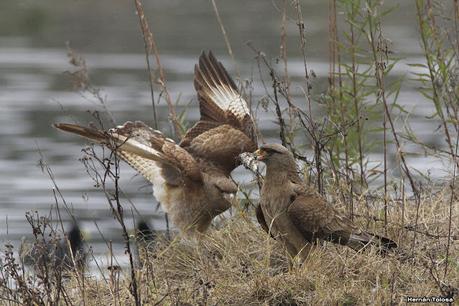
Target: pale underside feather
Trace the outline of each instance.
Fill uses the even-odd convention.
[[[243,120],[248,114],[250,117],[250,114],[246,101],[242,98],[240,94],[227,86],[216,85],[212,86],[208,83],[210,91],[209,96],[222,110],[231,112],[238,120]]]

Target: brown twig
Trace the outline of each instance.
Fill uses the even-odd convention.
[[[216,4],[215,0],[211,0],[214,12],[223,35],[226,46],[229,54],[232,60],[234,65],[235,65],[236,71],[237,76],[240,77],[240,72],[236,61],[234,55],[229,39],[228,35],[223,24],[218,8]]]
[[[139,17],[145,44],[147,45],[148,54],[153,54],[155,58],[157,67],[159,71],[159,80],[157,81],[165,95],[166,102],[168,106],[169,114],[169,119],[171,120],[176,136],[181,138],[183,134],[182,128],[176,114],[175,107],[173,103],[170,95],[166,85],[167,83],[162,65],[160,59],[160,57],[154,37],[153,32],[151,31],[146,18],[141,1],[142,0],[134,0],[136,11]]]
[[[385,91],[385,71],[387,67],[386,61],[388,52],[387,48],[382,48],[381,46],[385,42],[381,42],[382,36],[380,24],[380,20],[374,20],[373,12],[367,10],[368,30],[367,35],[369,44],[371,48],[374,62],[376,83],[378,90],[377,98],[382,102],[384,109],[384,113],[391,129],[392,134],[402,165],[402,169],[408,179],[414,194],[417,207],[416,219],[415,223],[417,227],[418,217],[419,219],[420,193],[407,164],[404,153],[402,150],[398,134],[395,127],[388,104]],[[416,240],[416,233],[414,231],[412,247],[412,251],[413,253]],[[375,34],[379,30],[378,41],[376,41]],[[374,27],[376,22],[376,30]]]

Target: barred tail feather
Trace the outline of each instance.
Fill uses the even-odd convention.
[[[71,133],[76,134],[97,143],[101,143],[107,140],[107,137],[104,132],[94,128],[89,127],[85,127],[73,124],[61,123],[57,123],[52,126],[60,130]]]
[[[78,135],[88,139],[93,142],[104,145],[115,150],[117,155],[143,176],[152,183],[154,196],[161,204],[166,213],[173,202],[180,196],[173,192],[168,195],[169,183],[175,183],[179,173],[175,166],[167,156],[159,149],[165,141],[171,141],[166,138],[158,131],[151,130],[140,122],[135,123],[127,122],[124,125],[108,131],[102,131],[94,128],[64,123],[54,124],[54,127],[60,130]],[[136,135],[135,131],[145,132],[141,135]],[[166,168],[167,177],[164,176],[164,168]],[[152,146],[148,146],[149,142]],[[159,142],[156,145],[155,141]]]
[[[167,160],[162,153],[127,136],[122,135],[115,132],[105,132],[94,128],[81,126],[73,124],[59,123],[52,126],[63,131],[79,135],[90,140],[91,141],[108,146],[108,147],[115,146],[117,150],[126,152],[137,155],[146,159],[155,161],[164,162]]]
[[[371,244],[380,248],[381,253],[385,253],[393,248],[397,248],[397,243],[392,240],[388,238],[374,234],[366,232],[362,232],[360,233],[354,233],[350,235],[347,245],[348,246],[356,251],[362,250],[362,249]]]

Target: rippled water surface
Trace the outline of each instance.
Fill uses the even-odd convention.
[[[99,89],[118,124],[128,120],[141,120],[152,124],[152,110],[141,37],[132,1],[111,0],[85,1],[31,1],[18,0],[0,2],[0,241],[11,241],[17,245],[21,237],[30,235],[30,229],[25,219],[25,211],[37,211],[46,216],[55,205],[52,181],[39,165],[41,158],[48,164],[72,214],[78,218],[95,253],[101,259],[106,257],[107,249],[97,229],[97,224],[106,240],[115,240],[115,252],[123,263],[120,228],[111,215],[104,194],[95,187],[79,161],[85,141],[71,135],[60,133],[50,126],[55,122],[77,122],[85,124],[92,119],[88,111],[103,110],[93,96],[74,91],[67,71],[72,70],[67,58],[66,41],[85,58],[93,85]],[[226,47],[213,11],[208,1],[170,1],[145,1],[145,8],[156,37],[172,98],[181,105],[188,105],[187,118],[192,123],[199,118],[192,82],[193,68],[202,49],[211,49],[226,65],[234,76],[237,68],[227,55]],[[264,95],[253,54],[246,44],[249,40],[272,59],[279,53],[280,14],[276,6],[276,1],[218,1],[221,15],[233,47],[242,79],[253,79],[253,101],[257,102]],[[392,42],[393,51],[402,59],[394,70],[394,75],[410,77],[413,70],[406,63],[422,63],[412,3],[404,0],[389,18],[385,29]],[[303,1],[307,35],[309,64],[318,76],[316,83],[319,92],[328,72],[327,51],[327,1]],[[123,163],[121,173],[121,186],[131,203],[124,201],[129,226],[141,215],[158,229],[166,228],[162,212],[156,209],[156,201],[152,198],[150,185]],[[416,84],[408,81],[404,85],[398,101],[412,112],[412,125],[420,138],[435,144],[441,141],[433,132],[439,124],[424,119],[434,111],[416,90]],[[301,100],[300,86],[304,71],[298,45],[296,24],[292,18],[288,27],[289,72],[292,77],[294,99]],[[412,157],[409,162],[418,169],[438,177],[443,176],[449,167],[432,158]],[[275,140],[277,128],[272,115],[262,111],[258,114],[260,127],[269,140]],[[167,119],[167,109],[163,102],[158,107],[161,129],[171,136]],[[248,182],[250,178],[241,168],[234,172],[236,180]],[[376,163],[382,159],[378,151],[369,156]],[[64,208],[62,215],[65,220],[70,219]],[[267,72],[263,77],[269,79]]]

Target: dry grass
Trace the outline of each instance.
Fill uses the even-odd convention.
[[[131,259],[130,265],[122,268],[112,265],[108,271],[102,266],[104,278],[74,270],[68,273],[47,264],[33,274],[28,272],[16,259],[13,246],[9,244],[0,260],[0,302],[15,305],[27,304],[36,305],[250,305],[391,305],[406,304],[406,297],[439,296],[454,296],[458,301],[459,275],[459,212],[458,199],[451,195],[456,175],[456,167],[452,172],[453,180],[451,185],[438,192],[421,191],[420,182],[415,182],[404,160],[395,125],[387,130],[395,141],[404,179],[414,191],[415,198],[411,200],[396,199],[386,200],[397,193],[386,192],[391,185],[385,179],[386,203],[383,195],[359,197],[351,186],[358,176],[351,173],[357,163],[349,165],[349,160],[359,161],[360,183],[357,190],[366,190],[366,181],[372,170],[364,168],[363,163],[368,150],[361,143],[370,127],[361,125],[362,108],[369,105],[367,100],[357,101],[356,97],[370,95],[365,90],[363,95],[358,86],[359,78],[368,79],[376,85],[373,93],[384,102],[386,114],[383,125],[390,121],[392,116],[386,103],[384,78],[391,70],[386,70],[390,52],[382,54],[374,38],[382,34],[378,1],[366,1],[365,11],[361,9],[358,1],[339,1],[331,0],[331,65],[330,80],[340,79],[330,85],[330,107],[326,116],[340,128],[331,130],[336,139],[330,140],[325,128],[312,119],[311,102],[316,102],[310,94],[312,82],[307,65],[304,18],[299,0],[292,2],[296,15],[301,54],[304,60],[304,104],[302,108],[295,105],[291,99],[287,66],[286,33],[281,35],[285,76],[278,76],[262,52],[251,46],[257,53],[258,66],[262,61],[270,73],[273,84],[272,93],[264,86],[278,118],[282,143],[288,146],[299,160],[310,162],[305,156],[297,154],[297,146],[289,140],[295,136],[294,126],[299,126],[310,141],[314,154],[312,178],[316,178],[318,189],[325,192],[334,205],[354,214],[354,220],[369,231],[388,236],[399,244],[399,250],[382,257],[372,248],[357,253],[350,249],[329,243],[319,243],[304,263],[288,258],[282,245],[269,237],[256,223],[253,213],[237,209],[234,216],[225,220],[197,241],[191,241],[177,237],[171,241],[161,237],[150,247],[141,252],[141,264],[136,267]],[[433,88],[441,93],[444,88],[436,88],[455,75],[454,69],[441,71],[446,75],[440,77],[435,74],[439,62],[447,62],[437,50],[430,50],[430,41],[436,42],[432,46],[441,46],[432,28],[437,24],[430,13],[432,2],[417,1],[420,27]],[[145,44],[147,66],[150,73],[149,55],[154,55],[159,71],[159,88],[164,92],[175,134],[180,135],[181,128],[166,83],[154,37],[148,25],[140,0],[135,3]],[[457,94],[451,92],[451,104],[441,105],[439,98],[433,101],[437,109],[445,108],[450,118],[439,114],[448,140],[449,154],[457,165],[457,147],[449,136],[449,128],[459,131],[456,106]],[[90,86],[87,68],[84,61],[69,49],[70,62],[78,69],[73,74],[78,88],[94,95],[115,123],[98,90]],[[370,69],[362,75],[356,68],[355,56],[360,52],[356,47],[354,31],[363,37],[370,37],[367,54],[378,73],[375,77]],[[118,163],[115,159],[115,194],[113,199],[103,183],[103,189],[112,210],[122,226],[127,252],[131,257],[128,233],[125,226],[118,194]],[[340,33],[337,28],[336,17],[337,3],[341,5],[349,24],[349,41],[338,49]],[[348,76],[341,73],[340,55],[352,57],[352,73]],[[233,53],[214,1],[212,2],[231,57]],[[336,109],[351,109],[355,105],[356,112],[343,116],[333,117]],[[290,115],[286,121],[280,107],[280,98],[288,103]],[[358,141],[359,152],[350,153],[352,132]],[[149,73],[155,122],[156,118],[153,75]],[[107,172],[111,170],[105,158],[99,159],[94,155]],[[351,83],[354,91],[348,96],[342,94]],[[52,176],[49,172],[58,194],[66,204]],[[355,131],[349,118],[357,118]],[[282,29],[287,25],[285,15],[282,19]],[[345,155],[345,163],[340,162],[343,151]],[[333,190],[325,190],[328,185],[335,186]],[[456,25],[459,14],[454,14]],[[383,151],[386,155],[386,137]],[[298,114],[297,120],[290,114]],[[95,178],[101,175],[95,170]],[[285,12],[288,2],[284,0]]]
[[[147,305],[220,305],[224,304],[247,305],[299,305],[303,304],[322,305],[405,304],[406,296],[442,296],[457,289],[459,277],[459,249],[456,241],[452,244],[448,274],[444,275],[444,257],[447,239],[439,236],[446,236],[448,228],[448,195],[444,193],[423,196],[419,218],[420,230],[424,234],[418,233],[413,257],[411,252],[413,232],[401,227],[397,216],[401,216],[401,209],[395,208],[391,211],[391,220],[399,224],[389,223],[388,234],[400,244],[400,252],[381,257],[374,248],[358,253],[347,248],[327,243],[317,246],[305,263],[301,265],[297,260],[290,261],[286,256],[281,245],[266,235],[247,213],[239,212],[232,218],[225,220],[220,228],[212,230],[197,243],[178,239],[169,242],[159,238],[154,248],[143,257],[143,267],[136,271],[140,286],[142,302]],[[129,278],[126,270],[126,278],[121,277],[118,293],[103,282],[87,281],[86,305],[94,305],[110,301],[125,304],[134,303],[129,291]],[[413,220],[416,208],[408,200],[405,210],[405,220]],[[369,229],[383,234],[383,222],[369,222]],[[72,300],[78,304],[83,301],[76,290]],[[455,205],[453,221],[459,217],[459,206]],[[453,232],[456,240],[459,233],[458,224],[454,224]],[[357,219],[361,226],[365,226],[367,220]],[[358,207],[364,207],[363,203],[359,203]]]

